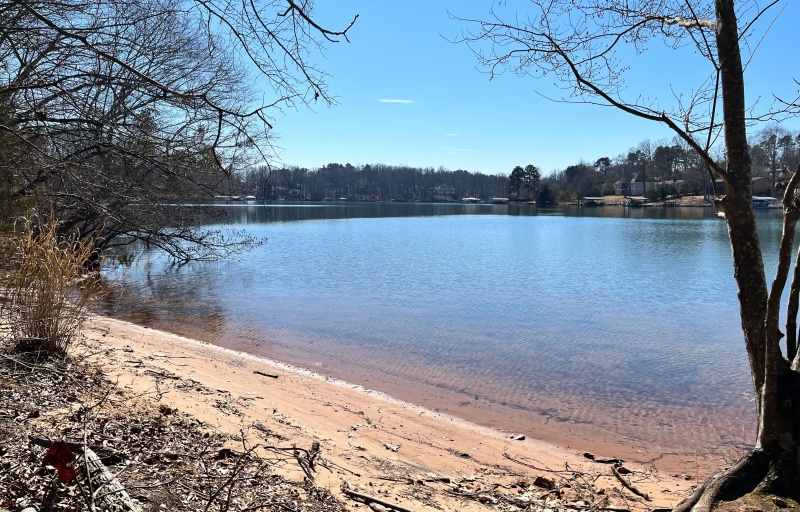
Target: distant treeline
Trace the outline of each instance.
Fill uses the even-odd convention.
[[[538,169],[526,162],[504,174],[491,175],[478,172],[377,164],[358,166],[347,164],[331,163],[317,169],[294,167],[279,169],[258,168],[233,177],[224,193],[274,200],[280,199],[318,201],[331,200],[370,201],[459,201],[468,196],[487,201],[498,196],[515,200],[570,201],[579,197],[617,194],[628,195],[648,194],[653,200],[679,194],[707,194],[713,191],[708,170],[692,149],[682,139],[656,141],[643,141],[625,153],[612,157],[602,157],[592,162],[579,162],[538,179]],[[778,125],[772,125],[754,134],[751,141],[755,195],[780,195],[789,176],[785,169],[794,169],[800,159],[800,132],[791,132]],[[534,179],[524,169],[537,169]]]
[[[246,173],[231,191],[239,195],[253,195],[259,198],[319,201],[345,199],[353,201],[453,201],[469,196],[485,199],[507,196],[508,179],[507,175],[489,175],[462,170],[450,171],[444,169],[420,168],[377,164],[373,165],[355,166],[348,164],[331,163],[314,170],[296,167],[273,170],[261,168]]]

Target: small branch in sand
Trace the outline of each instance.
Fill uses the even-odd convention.
[[[616,466],[612,466],[612,470],[615,477],[621,482],[623,486],[636,495],[641,497],[647,501],[651,501],[649,495],[641,491],[635,487],[623,477]]]
[[[353,490],[349,482],[343,479],[342,492],[349,497],[356,498],[365,502],[366,503],[375,503],[384,507],[392,509],[401,512],[414,512],[414,511],[405,507],[384,500],[380,498]]]
[[[279,379],[279,375],[275,374],[271,374],[267,373],[257,370],[256,370],[252,373],[267,377],[275,379]]]
[[[180,377],[175,375],[148,369],[146,369],[145,372],[153,375],[157,377],[169,379],[179,380],[181,379]]]
[[[592,461],[597,463],[608,464],[621,464],[625,462],[620,459],[614,457],[610,458],[596,458],[594,454],[586,452],[582,455],[586,458]]]

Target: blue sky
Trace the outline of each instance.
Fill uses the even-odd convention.
[[[466,25],[449,17],[448,11],[465,18],[487,18],[493,0],[317,0],[314,18],[329,28],[344,28],[357,12],[360,17],[349,34],[350,42],[331,43],[315,61],[329,73],[330,90],[339,103],[330,108],[317,103],[312,111],[287,109],[273,119],[280,163],[315,168],[331,163],[406,165],[508,174],[517,165],[535,164],[546,174],[582,160],[590,163],[603,156],[614,157],[646,139],[656,142],[674,136],[665,126],[634,118],[608,107],[559,103],[541,97],[560,94],[552,78],[534,80],[507,73],[490,81],[466,45],[449,43]],[[748,99],[767,102],[774,91],[795,98],[798,87],[791,78],[800,78],[800,60],[797,56],[796,23],[800,18],[800,1],[786,0],[780,4],[785,9],[758,50],[747,72]],[[654,42],[649,52],[629,59],[632,70],[626,81],[630,93],[643,93],[669,107],[673,90],[689,90],[707,76],[706,68],[690,51],[663,50]],[[524,9],[526,2],[509,0],[501,11]],[[795,131],[800,125],[794,120],[784,126]],[[765,28],[773,17],[765,16],[760,28]]]

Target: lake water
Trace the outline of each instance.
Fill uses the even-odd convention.
[[[158,254],[145,255],[131,267],[107,271],[124,293],[113,302],[119,317],[302,366],[466,419],[585,450],[643,460],[658,458],[662,468],[712,465],[751,438],[755,418],[725,223],[714,218],[714,208],[598,208],[433,204],[326,204],[314,205],[230,206],[227,230],[242,229],[267,241],[262,246],[230,260],[172,267]],[[768,267],[772,270],[780,234],[781,210],[758,211],[762,242]]]

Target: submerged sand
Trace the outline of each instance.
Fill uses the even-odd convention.
[[[424,480],[434,474],[454,481],[461,478],[475,479],[476,485],[503,486],[511,490],[522,474],[532,478],[542,475],[557,479],[585,474],[612,508],[651,508],[655,506],[673,506],[688,494],[704,471],[689,461],[682,473],[659,471],[658,460],[647,467],[628,462],[624,466],[634,471],[630,481],[654,499],[646,503],[624,489],[607,464],[592,462],[579,451],[529,438],[536,432],[528,432],[525,440],[512,439],[515,433],[479,426],[460,419],[396,400],[386,395],[274,361],[106,317],[93,317],[83,326],[89,349],[119,386],[194,416],[199,421],[235,435],[243,433],[250,443],[310,448],[313,442],[319,442],[329,469],[318,472],[316,483],[340,496],[342,480],[417,510],[469,510],[482,504],[462,500],[444,485],[428,484],[429,499],[419,500],[420,493],[409,492],[408,485],[425,485]],[[303,474],[299,467],[283,467],[281,471],[302,480]],[[260,437],[259,425],[267,427],[271,438]],[[617,454],[597,451],[596,458],[610,458]]]

